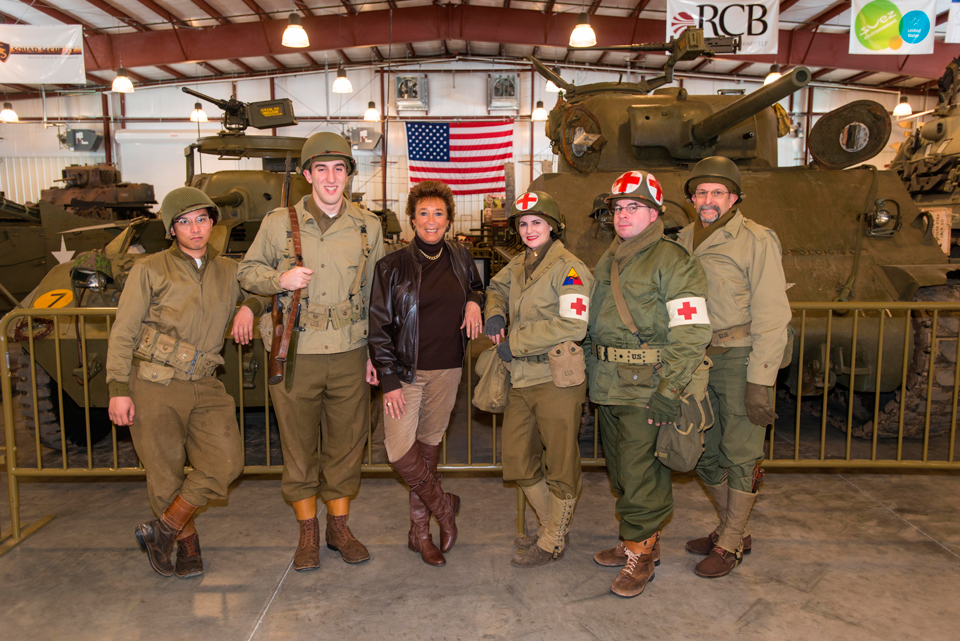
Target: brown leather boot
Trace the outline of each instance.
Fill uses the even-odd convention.
[[[708,556],[702,561],[695,566],[695,573],[699,576],[706,578],[718,578],[729,574],[739,563],[741,559],[741,555],[735,552],[730,552],[716,545]]]
[[[627,561],[623,568],[613,582],[610,591],[619,596],[628,598],[637,596],[642,593],[647,583],[653,580],[655,575],[655,566],[653,560],[653,551],[659,540],[659,530],[646,540],[639,542],[625,542],[625,552],[627,556]],[[631,543],[638,551],[631,550]]]
[[[726,517],[725,526],[717,541],[716,545],[706,558],[695,566],[695,573],[699,576],[706,578],[718,578],[728,574],[742,561],[742,551],[744,544],[743,534],[746,529],[749,517],[758,494],[739,491],[732,488],[728,488]]]
[[[713,550],[719,537],[718,531],[714,529],[708,536],[688,541],[684,547],[690,553],[707,556]],[[751,553],[752,543],[752,536],[748,534],[743,539],[743,547],[742,554],[746,555]]]
[[[293,566],[296,571],[308,571],[320,568],[319,544],[320,540],[318,519],[314,517],[298,521],[300,529],[298,545],[294,555]]]
[[[363,544],[358,541],[347,525],[348,515],[337,515],[331,514],[328,509],[326,529],[326,544],[329,549],[340,552],[342,558],[345,562],[353,564],[370,560],[370,554]]]
[[[408,547],[413,551],[419,552],[424,563],[433,566],[445,566],[445,559],[439,548],[434,544],[430,530],[430,511],[415,492],[410,491],[410,508],[411,528],[408,535]]]
[[[531,535],[519,536],[515,538],[514,545],[520,550],[527,550],[536,545],[539,538],[539,532],[535,535]],[[564,535],[564,547],[569,547],[569,533]]]
[[[163,576],[173,576],[175,569],[170,559],[177,536],[190,520],[199,507],[189,504],[179,494],[159,518],[139,525],[135,529],[135,536],[140,549],[148,554],[148,558],[153,569]]]
[[[461,500],[459,496],[451,493],[444,493],[440,484],[441,475],[437,470],[441,453],[442,444],[432,445],[417,441],[417,446],[423,459],[434,478],[438,489],[442,496],[445,507],[442,511],[444,520],[441,520],[441,514],[430,508],[440,527],[440,549],[444,554],[451,550],[457,538],[457,531],[455,519],[459,513],[461,505]]]
[[[187,537],[177,540],[177,554],[175,570],[175,575],[181,578],[186,578],[203,575],[204,571],[203,564],[198,534],[195,532]]]
[[[616,547],[603,550],[595,554],[594,559],[597,564],[607,567],[621,567],[625,565],[628,559],[624,542],[622,540]],[[660,565],[660,546],[658,538],[653,551],[653,558],[655,567]]]

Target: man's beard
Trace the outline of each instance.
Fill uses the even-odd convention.
[[[698,214],[700,217],[702,222],[709,223],[707,224],[714,222],[722,216],[718,207],[714,205],[703,205],[698,210]],[[716,212],[716,216],[712,218],[705,218],[704,212],[711,210]]]

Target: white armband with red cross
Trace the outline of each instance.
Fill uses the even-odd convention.
[[[564,294],[559,297],[559,315],[563,318],[572,318],[587,321],[589,318],[589,297],[582,294]]]
[[[669,319],[668,327],[671,328],[679,325],[696,324],[701,324],[710,325],[705,298],[699,297],[687,297],[685,298],[680,298],[667,302],[667,307]]]

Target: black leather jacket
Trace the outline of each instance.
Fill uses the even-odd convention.
[[[415,381],[419,330],[418,315],[421,267],[414,253],[417,249],[414,241],[406,247],[387,255],[376,264],[369,310],[369,353],[373,364],[381,378],[397,375],[402,382],[411,383]],[[444,241],[449,252],[455,275],[466,295],[466,302],[477,302],[482,311],[485,298],[483,285],[470,252],[459,243]],[[466,331],[461,330],[464,353],[467,340]]]

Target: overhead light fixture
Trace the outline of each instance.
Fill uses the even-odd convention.
[[[370,101],[363,117],[364,121],[369,122],[380,122],[380,112],[376,108],[375,101]]]
[[[345,69],[341,66],[338,67],[337,76],[332,86],[332,92],[337,93],[352,93],[353,91],[352,85],[350,81],[347,77]]]
[[[589,22],[589,15],[585,12],[581,12],[578,17],[576,26],[571,34],[569,42],[569,46],[579,48],[596,46],[597,42],[596,35]]]
[[[16,123],[20,121],[17,114],[13,109],[11,102],[4,102],[2,111],[0,111],[0,122],[5,123]]]
[[[893,113],[894,117],[903,118],[914,114],[906,96],[901,96],[898,105],[894,108]]]
[[[536,121],[546,121],[548,117],[547,111],[545,110],[543,100],[538,100],[535,108],[531,115],[531,120]]]
[[[204,122],[208,122],[208,118],[200,102],[196,102],[193,110],[190,117],[190,121],[198,123]]]
[[[131,81],[127,75],[127,71],[123,67],[117,69],[117,75],[112,84],[112,91],[119,93],[130,93],[134,92],[134,87]]]
[[[547,80],[546,84],[545,91],[551,93],[557,93],[560,91],[558,86],[551,80]],[[559,76],[561,72],[556,67],[551,70]]]
[[[288,24],[282,36],[282,45],[287,47],[296,48],[304,48],[309,46],[309,39],[302,25],[300,16],[296,13],[290,13],[288,17]]]
[[[765,86],[774,82],[782,77],[782,75],[780,72],[780,66],[775,63],[771,65],[769,74],[766,77],[763,84]]]

